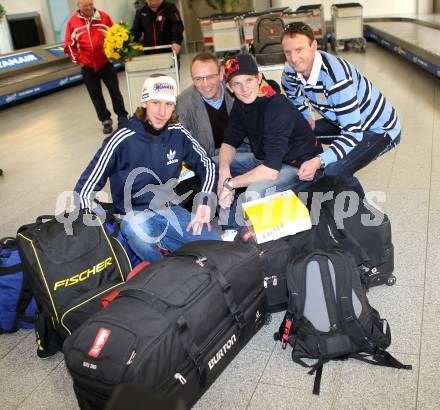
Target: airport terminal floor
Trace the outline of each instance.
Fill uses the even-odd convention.
[[[365,190],[376,197],[375,201],[389,216],[392,224],[397,282],[393,287],[383,286],[371,289],[368,295],[370,302],[389,322],[392,333],[392,344],[388,350],[399,360],[413,366],[413,371],[403,371],[375,366],[369,366],[357,361],[332,362],[324,367],[320,396],[312,395],[313,377],[304,369],[291,361],[289,349],[283,351],[272,337],[282,318],[282,313],[274,314],[271,323],[263,328],[234,360],[196,405],[196,409],[378,409],[438,409],[440,405],[440,319],[440,274],[440,137],[440,81],[403,58],[369,42],[366,53],[345,52],[340,55],[353,62],[385,95],[399,112],[403,131],[400,145],[358,173]],[[20,225],[33,221],[37,215],[54,213],[59,193],[71,190],[80,174],[104,138],[84,85],[77,85],[25,103],[0,111],[0,166],[5,172],[0,178],[0,236],[14,235]],[[34,332],[21,330],[14,334],[0,336],[0,409],[26,409],[65,410],[78,408],[61,352],[45,360],[37,358]],[[188,62],[192,56],[183,56],[181,73],[183,87],[189,84]],[[122,91],[126,94],[125,75],[119,73]]]

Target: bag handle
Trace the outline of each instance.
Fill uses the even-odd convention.
[[[0,249],[9,249],[14,250],[14,251],[18,249],[17,244],[16,238],[12,237],[5,237],[1,239],[0,240]],[[20,271],[23,271],[24,267],[22,263],[21,262],[19,263],[11,266],[5,267],[0,266],[0,274],[2,275],[6,275],[13,274]]]
[[[120,289],[115,289],[104,297],[101,301],[100,305],[100,309],[104,309],[119,296],[120,292],[121,292]],[[133,278],[135,276],[143,269],[149,266],[151,262],[145,261],[141,261],[128,275],[126,281],[127,282]]]
[[[17,242],[15,237],[12,237],[8,236],[0,239],[0,249],[9,248],[13,249],[17,249]]]
[[[44,223],[42,222],[46,220],[48,221],[57,219],[55,217],[55,215],[41,215],[36,218],[36,223]]]

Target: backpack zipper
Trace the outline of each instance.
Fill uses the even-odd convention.
[[[174,376],[175,379],[179,381],[182,385],[184,385],[188,382],[187,381],[184,376],[180,373],[176,373]]]
[[[275,275],[271,276],[268,276],[264,278],[263,284],[264,288],[267,288],[269,283],[272,283],[272,286],[277,286],[277,276]]]

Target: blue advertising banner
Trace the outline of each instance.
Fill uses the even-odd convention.
[[[0,95],[0,106],[7,105],[26,98],[34,96],[44,92],[49,91],[55,90],[66,85],[82,81],[82,75],[79,73],[72,75],[66,76],[53,80],[36,85],[32,87],[28,88],[21,89],[11,93]],[[113,63],[117,70],[124,68],[123,64],[119,63]]]
[[[47,82],[34,87],[29,88],[25,89],[12,93],[4,95],[0,95],[0,106],[9,104],[43,92],[52,90],[69,84],[77,82],[82,80],[82,74],[77,74],[75,75],[69,76]]]
[[[48,52],[53,55],[58,56],[63,56],[64,54],[64,50],[63,43],[60,43],[60,44],[45,48],[44,50]]]
[[[408,50],[398,45],[383,38],[379,35],[373,32],[365,31],[364,36],[368,39],[374,40],[379,44],[388,49],[398,54],[417,65],[434,75],[440,78],[440,67],[425,60],[414,54]]]
[[[32,52],[24,52],[22,53],[0,57],[0,71],[5,70],[12,68],[19,67],[19,66],[32,64],[42,60],[43,58],[36,54]]]

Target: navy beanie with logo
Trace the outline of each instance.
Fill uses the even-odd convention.
[[[234,76],[243,74],[247,74],[251,75],[258,74],[258,67],[255,60],[251,55],[247,54],[239,54],[227,60],[224,65],[224,77],[226,82],[229,82]]]

